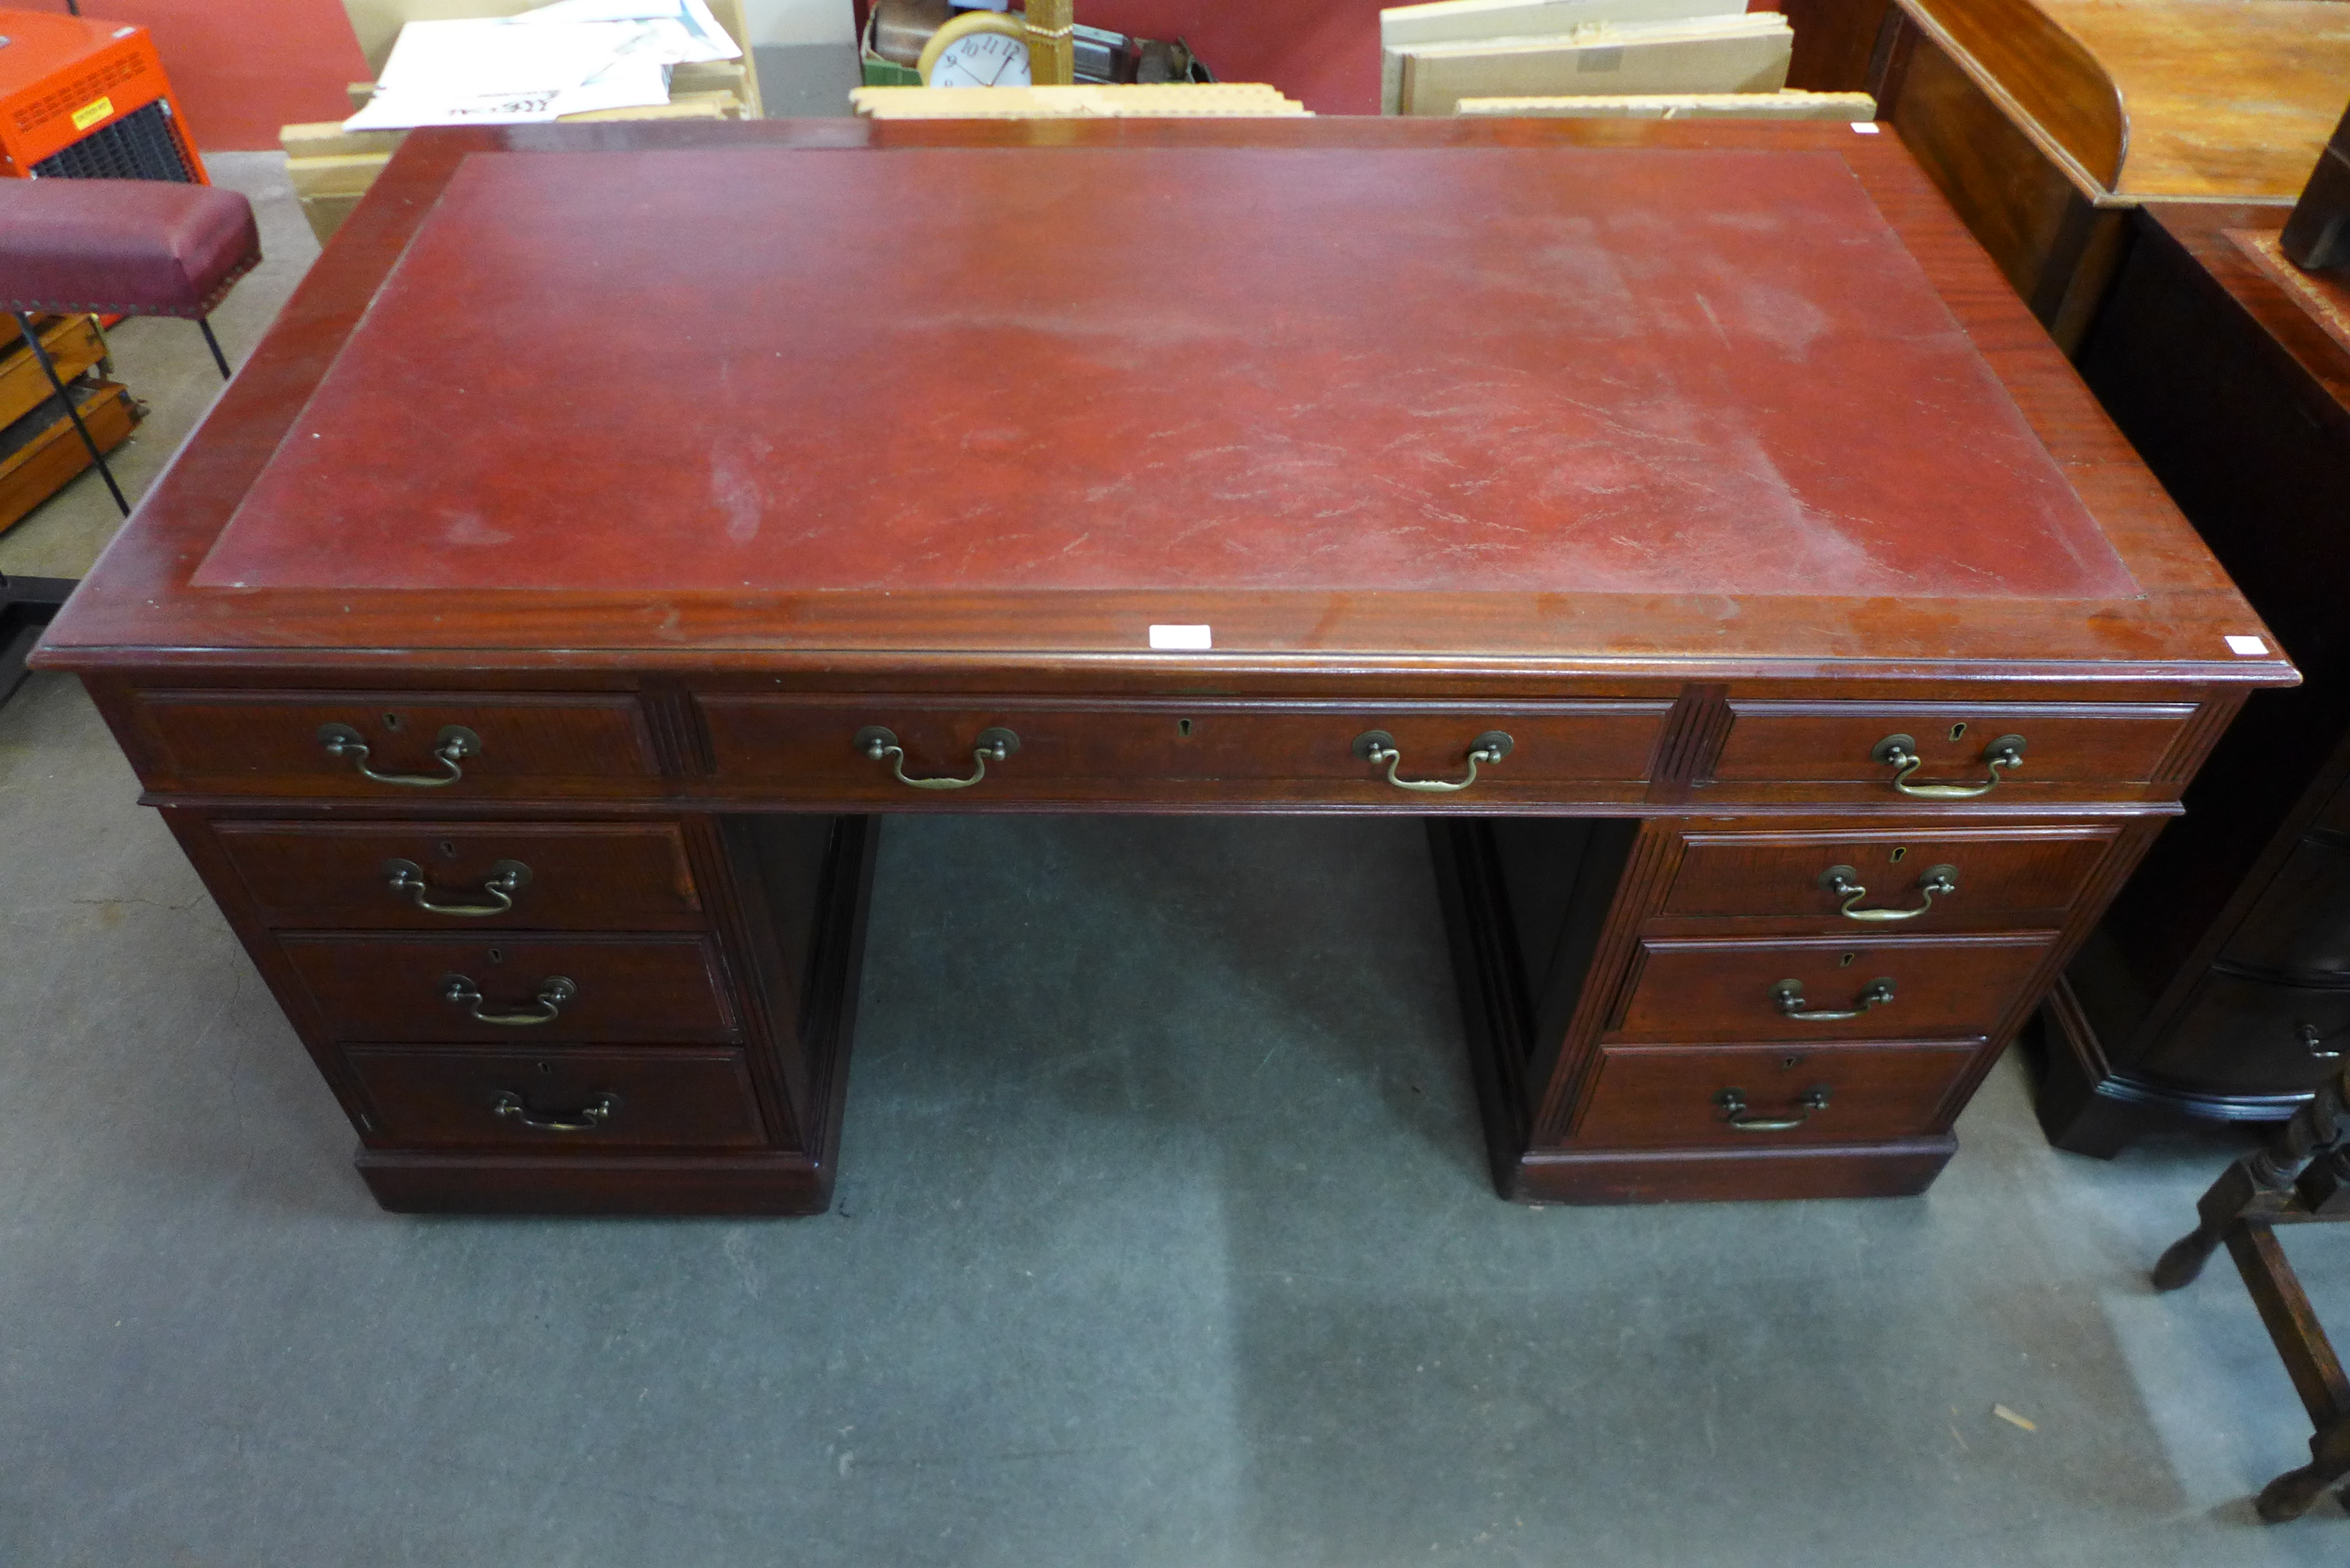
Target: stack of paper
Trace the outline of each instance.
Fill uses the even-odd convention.
[[[668,102],[671,65],[736,58],[741,53],[701,0],[561,0],[514,16],[410,23],[403,27],[366,107],[343,123],[347,130],[390,130],[432,125],[535,123],[580,112],[656,106]]]
[[[1793,36],[1789,25],[1778,12],[1745,13],[1745,0],[1440,0],[1436,3],[1388,8],[1381,12],[1384,113],[1451,114],[1463,97],[1513,95],[1579,95],[1767,93],[1783,87]]]

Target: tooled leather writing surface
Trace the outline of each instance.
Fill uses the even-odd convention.
[[[2136,592],[2126,570],[1899,241],[1835,155],[1649,150],[903,149],[879,155],[775,150],[473,155],[461,167],[365,319],[194,577],[202,587],[772,590],[1182,587],[2116,598]]]

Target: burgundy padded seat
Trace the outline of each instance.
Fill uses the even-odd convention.
[[[0,179],[0,311],[161,315],[202,319],[261,257],[257,230],[250,204],[241,193],[203,185],[158,180]]]
[[[32,319],[35,314],[169,316],[194,318],[224,380],[231,369],[206,317],[237,280],[261,261],[257,227],[250,204],[242,194],[201,184],[140,180],[0,179],[0,311],[13,315],[116,504],[127,516],[131,507],[42,344]]]

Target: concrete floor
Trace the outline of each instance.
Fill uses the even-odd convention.
[[[2298,1525],[2259,1525],[2249,1495],[2306,1455],[2299,1407],[2231,1271],[2158,1298],[2144,1274],[2236,1143],[2170,1137],[2104,1165],[2048,1149],[2011,1060],[1961,1120],[1962,1153],[1925,1198],[1876,1202],[1524,1210],[1487,1188],[1429,861],[1417,827],[1391,819],[915,818],[886,827],[836,1211],[788,1223],[415,1220],[376,1210],[348,1165],[353,1137],[75,684],[36,676],[0,719],[0,1564],[1267,1564],[2170,1565],[2340,1563],[2350,1526],[2332,1501]],[[118,335],[120,375],[156,408],[124,472],[141,485],[212,394],[200,340],[181,323],[146,323]],[[272,160],[255,154],[214,171],[264,199],[276,270],[240,287],[222,323],[239,358],[302,265]],[[107,530],[85,486],[0,543],[0,565],[68,569]],[[2350,1308],[2350,1232],[2293,1235],[2314,1295]]]

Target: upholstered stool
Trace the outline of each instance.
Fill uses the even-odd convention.
[[[13,313],[111,493],[126,515],[130,508],[35,331],[30,316],[38,313],[184,317],[196,319],[224,379],[230,369],[206,318],[233,284],[261,260],[256,225],[249,202],[240,193],[202,185],[157,180],[0,179],[0,309]]]

